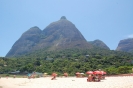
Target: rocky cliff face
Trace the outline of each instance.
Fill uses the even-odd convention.
[[[99,40],[96,40],[88,42],[90,43],[94,46],[99,47],[101,48],[110,50],[110,49],[103,41]]]
[[[43,30],[41,30],[37,27],[33,27],[29,29],[29,30],[22,34],[22,35],[14,44],[11,49],[7,54],[6,57],[12,57],[21,55],[32,52],[33,51],[45,48],[47,48],[47,50],[57,50],[71,48],[77,48],[81,49],[92,48],[92,45],[88,43],[87,42],[83,36],[75,26],[72,22],[68,21],[64,15],[59,21],[54,22],[49,25]]]
[[[14,44],[11,49],[7,54],[6,56],[8,57],[12,56],[16,56],[21,55],[25,53],[30,52],[34,47],[35,46],[36,46],[38,42],[39,44],[40,38],[40,36],[42,32],[38,27],[33,27],[31,28],[24,33],[22,35]]]
[[[88,44],[87,43],[87,42],[83,36],[75,26],[74,24],[69,21],[64,17],[63,17],[58,21],[54,22],[47,26],[43,31],[44,34],[46,38],[41,41],[43,43],[41,47],[52,46],[48,49],[52,50],[57,49],[76,48],[89,48],[92,46]]]
[[[129,52],[133,53],[133,38],[129,38],[127,39],[121,40],[118,45],[116,49],[118,51],[122,51]]]

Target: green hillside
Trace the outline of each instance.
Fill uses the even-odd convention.
[[[109,50],[105,49],[106,50],[99,48],[94,48],[92,49],[86,49],[80,50],[82,49],[69,49],[57,51],[48,51],[42,50],[36,51],[33,53],[32,53],[18,57],[12,58],[7,58],[1,57],[0,60],[0,73],[8,73],[13,71],[20,70],[21,73],[26,71],[31,72],[35,71],[38,72],[42,72],[42,73],[46,72],[49,74],[51,74],[53,72],[57,72],[59,75],[63,73],[64,72],[68,72],[70,76],[71,75],[75,75],[76,72],[84,72],[84,73],[89,70],[96,70],[101,69],[107,72],[108,74],[109,75],[114,74],[118,74],[131,73],[133,65],[133,55],[129,53],[114,51]]]

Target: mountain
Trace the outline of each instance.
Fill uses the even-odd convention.
[[[89,48],[92,46],[89,44],[87,44],[87,42],[83,36],[75,26],[74,24],[66,19],[67,18],[63,16],[60,20],[52,23],[46,27],[43,31],[44,35],[45,35],[46,39],[43,39],[41,42],[43,43],[41,47],[45,47],[48,46],[46,47],[52,46],[48,49],[53,50],[59,49],[74,48]]]
[[[83,49],[87,49],[92,48],[92,45],[88,43],[80,32],[75,26],[72,22],[68,21],[65,16],[62,16],[60,20],[55,22],[53,22],[47,26],[44,30],[41,30],[37,27],[36,26],[29,29],[29,30],[22,34],[22,35],[14,44],[11,49],[7,54],[6,57],[13,57],[23,55],[27,53],[30,53],[36,50],[44,49],[50,51],[66,49],[73,48]]]
[[[37,42],[38,44],[40,40],[40,36],[42,32],[42,30],[41,30],[37,27],[36,26],[31,28],[30,29],[23,33],[21,37],[15,42],[11,49],[7,54],[6,56],[8,57],[13,56],[21,55],[25,53],[27,53],[31,51],[33,47],[37,45]]]
[[[88,42],[91,43],[93,46],[98,47],[105,49],[111,50],[110,49],[103,41],[96,39],[98,40],[90,41]]]
[[[118,45],[116,49],[116,51],[123,51],[133,53],[133,38],[129,38],[127,39],[121,40]]]

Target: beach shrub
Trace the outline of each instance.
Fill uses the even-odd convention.
[[[122,74],[126,74],[131,72],[131,67],[127,66],[120,66],[118,69],[118,73]]]

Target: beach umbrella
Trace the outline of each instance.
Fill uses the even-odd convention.
[[[64,75],[65,76],[67,77],[68,75],[69,74],[65,72]]]
[[[84,75],[84,73],[80,73],[80,76],[83,77]]]
[[[44,73],[44,75],[47,75],[49,73]]]
[[[105,71],[104,74],[107,74]]]
[[[104,75],[107,73],[105,71],[101,71],[101,74]]]
[[[47,76],[48,73],[44,73],[44,76]]]
[[[86,74],[93,74],[93,71],[87,71]]]
[[[69,74],[65,72],[64,75],[68,75]]]
[[[80,75],[82,73],[77,72],[76,75]]]
[[[76,77],[80,77],[81,75],[81,73],[77,72],[76,75]]]
[[[52,76],[57,76],[57,74],[56,73],[52,73]]]
[[[93,74],[102,74],[102,72],[100,71],[94,71]]]
[[[82,75],[85,73],[80,73]]]

